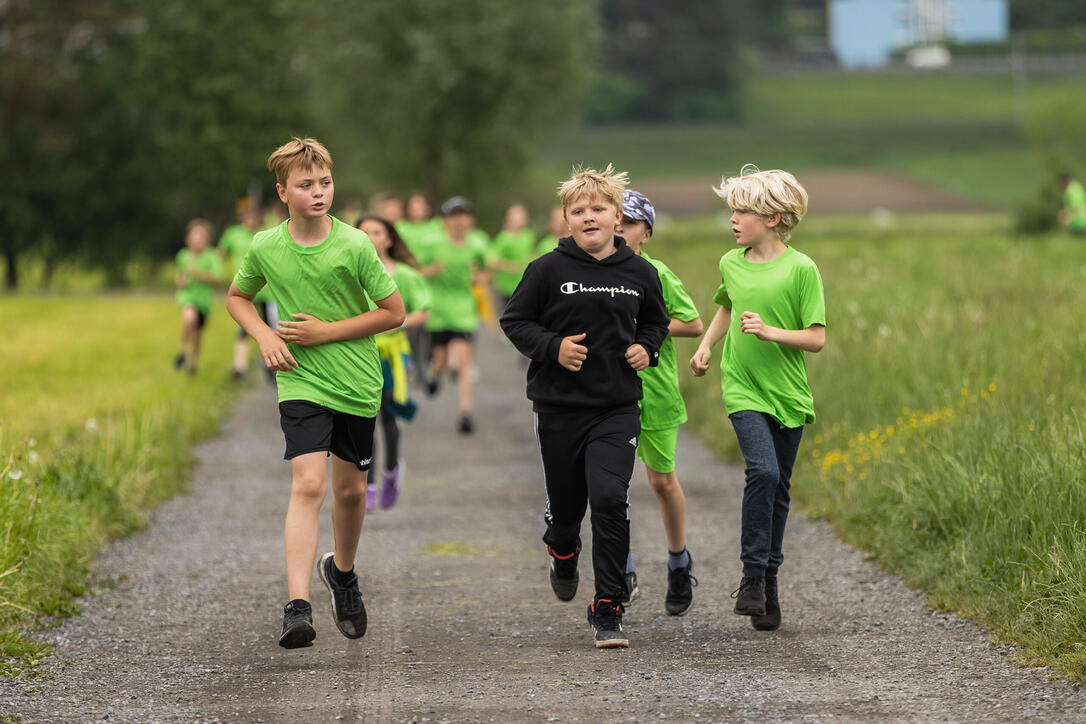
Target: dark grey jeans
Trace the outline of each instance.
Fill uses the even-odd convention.
[[[736,433],[740,449],[746,463],[746,482],[743,496],[741,534],[741,559],[744,576],[762,576],[775,577],[783,559],[782,544],[790,503],[790,479],[804,428],[785,428],[770,415],[760,412],[747,410],[734,413],[729,416]]]

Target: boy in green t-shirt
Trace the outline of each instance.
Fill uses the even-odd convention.
[[[663,262],[649,257],[642,248],[651,239],[655,218],[655,208],[644,195],[634,190],[626,190],[623,199],[620,232],[629,247],[652,264],[658,271],[669,321],[668,334],[660,348],[658,365],[640,371],[644,398],[639,401],[641,433],[636,453],[645,463],[647,476],[659,503],[667,541],[668,582],[664,608],[671,616],[685,615],[692,604],[692,588],[696,581],[692,574],[692,562],[685,540],[686,500],[675,471],[675,458],[678,427],[687,421],[686,409],[679,388],[674,337],[699,337],[704,330],[695,305],[678,278]],[[627,604],[636,599],[640,593],[631,553],[626,562]]]
[[[742,508],[741,551],[743,577],[734,595],[736,614],[750,616],[753,627],[760,630],[776,630],[781,622],[777,573],[783,560],[782,543],[789,507],[790,478],[805,424],[815,422],[813,399],[807,380],[804,352],[818,352],[824,347],[826,318],[822,281],[813,260],[788,245],[791,232],[806,213],[808,195],[792,174],[780,170],[760,171],[748,163],[736,177],[726,179],[715,192],[730,205],[732,230],[739,248],[728,252],[720,260],[721,283],[713,299],[720,306],[690,363],[694,375],[703,377],[710,363],[712,346],[725,337],[721,368],[724,403],[747,466]],[[743,310],[733,317],[732,309]]]
[[[289,649],[309,645],[315,637],[308,591],[317,548],[319,512],[328,486],[328,456],[332,467],[334,551],[323,554],[317,571],[331,594],[333,617],[339,630],[348,638],[360,638],[366,631],[366,614],[353,565],[364,518],[367,471],[371,465],[375,420],[381,400],[382,374],[373,335],[398,326],[405,320],[405,308],[395,285],[365,234],[328,215],[333,198],[332,160],[325,147],[313,139],[294,139],[271,154],[267,167],[276,174],[278,196],[289,207],[289,220],[256,236],[230,287],[226,307],[235,320],[256,340],[267,367],[277,370],[279,408],[286,441],[285,457],[292,465],[292,485],[284,532],[289,603],[285,606],[280,645]],[[262,322],[251,300],[267,284],[282,314],[275,331]]]
[[[179,351],[174,363],[175,370],[185,369],[191,374],[195,374],[202,340],[202,333],[213,302],[214,294],[213,284],[220,282],[221,268],[217,254],[210,248],[212,225],[208,220],[198,218],[190,221],[186,227],[185,248],[178,252],[176,259],[177,271],[175,282],[178,289],[176,298],[182,313],[182,324]]]
[[[557,248],[559,239],[569,235],[569,228],[565,218],[565,213],[562,206],[556,206],[552,208],[548,221],[548,234],[540,238],[536,245],[534,253],[536,258]]]
[[[514,204],[507,209],[502,229],[494,238],[490,267],[494,272],[494,286],[501,296],[502,306],[508,301],[520,280],[527,263],[532,260],[536,241],[534,233],[529,227],[529,218],[526,208],[521,204]]]
[[[256,233],[261,230],[263,223],[262,213],[259,208],[251,204],[250,199],[244,199],[239,210],[239,223],[229,227],[223,232],[217,247],[222,260],[229,263],[231,276],[240,267]],[[247,370],[249,362],[249,346],[247,333],[239,326],[234,348],[232,373],[235,379],[241,379]],[[269,325],[273,324],[274,305],[266,289],[261,291],[253,301],[265,322]],[[274,383],[274,371],[268,370],[269,377]]]
[[[1060,212],[1060,224],[1073,234],[1086,234],[1086,188],[1068,173],[1062,173],[1060,180],[1064,191],[1063,206]]]

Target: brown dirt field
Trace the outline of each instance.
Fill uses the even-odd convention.
[[[877,208],[883,208],[895,212],[928,211],[978,211],[987,208],[980,203],[927,187],[918,183],[890,173],[867,171],[834,171],[799,174],[798,178],[808,191],[811,202],[809,211],[815,213],[867,213]],[[719,201],[709,188],[720,183],[721,178],[707,175],[675,179],[655,179],[637,183],[636,188],[651,198],[658,212],[678,216],[706,214],[720,210]]]

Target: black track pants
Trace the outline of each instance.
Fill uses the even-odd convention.
[[[595,597],[621,601],[625,596],[625,565],[629,550],[628,492],[635,461],[635,452],[640,430],[640,414],[636,403],[618,408],[598,409],[577,408],[567,411],[536,412],[536,430],[543,463],[548,500],[545,515],[547,527],[543,540],[558,554],[566,555],[576,548],[586,507],[590,506],[593,541],[592,559],[595,582]]]

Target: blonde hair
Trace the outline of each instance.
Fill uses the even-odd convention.
[[[779,212],[782,221],[773,228],[782,241],[788,242],[793,230],[807,212],[808,194],[791,173],[780,170],[761,171],[755,164],[746,164],[741,169],[738,176],[723,179],[719,188],[713,187],[713,191],[735,211],[751,212],[763,217],[770,217]]]
[[[326,147],[314,138],[303,138],[294,137],[289,141],[278,148],[268,157],[267,168],[274,173],[278,183],[285,184],[293,170],[300,168],[308,170],[317,167],[325,167],[330,170],[334,164]]]
[[[616,172],[611,163],[601,172],[594,169],[574,168],[571,178],[559,185],[557,194],[564,208],[568,206],[575,200],[584,196],[593,197],[601,197],[610,201],[617,210],[621,210],[624,191],[629,184],[627,172]]]

